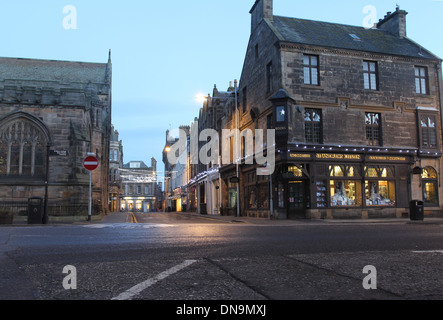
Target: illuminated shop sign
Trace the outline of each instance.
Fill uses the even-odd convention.
[[[361,155],[349,154],[316,154],[316,159],[323,160],[360,160],[362,159]]]

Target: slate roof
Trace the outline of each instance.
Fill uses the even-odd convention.
[[[108,64],[61,61],[28,59],[14,58],[0,58],[0,81],[9,80],[48,81],[53,81],[61,83],[87,83],[90,81],[93,83],[102,84],[106,83],[107,68]]]
[[[397,37],[389,32],[378,29],[366,29],[362,27],[293,18],[274,16],[273,22],[269,22],[280,41],[292,43],[335,48],[393,55],[427,59],[440,59],[410,39]],[[350,34],[357,36],[361,40],[355,40]]]

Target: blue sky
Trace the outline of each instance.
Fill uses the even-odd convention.
[[[134,0],[122,1],[86,0],[19,0],[11,1],[1,0],[0,5],[0,29],[2,33],[2,44],[0,56],[93,62],[107,62],[108,50],[112,49],[113,75],[113,122],[124,144],[125,162],[132,160],[142,160],[149,164],[151,157],[155,157],[162,169],[161,155],[167,129],[189,124],[198,114],[200,106],[194,99],[198,93],[210,94],[215,83],[220,90],[226,90],[230,81],[240,77],[250,32],[250,10],[255,0],[208,0],[168,1]],[[274,14],[285,16],[362,26],[368,14],[362,10],[369,5],[376,9],[377,19],[383,18],[387,11],[394,11],[397,4],[410,13],[407,17],[408,37],[417,42],[438,56],[443,58],[443,1],[431,0],[382,0],[314,0],[310,1],[292,0],[274,0]],[[77,29],[64,29],[63,22],[67,16],[62,9],[68,5],[75,6],[77,13]]]

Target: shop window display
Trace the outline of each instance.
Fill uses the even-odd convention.
[[[394,206],[396,201],[395,192],[395,181],[365,181],[366,206]]]
[[[439,202],[438,193],[438,177],[437,173],[435,169],[431,167],[425,167],[423,171],[421,178],[422,178],[423,198],[424,203],[429,206],[438,206]]]
[[[330,185],[331,205],[332,207],[347,206],[362,206],[361,199],[361,182],[359,181],[344,180],[344,181],[335,180],[331,180]]]

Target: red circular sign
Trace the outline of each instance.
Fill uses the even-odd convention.
[[[98,168],[99,164],[98,159],[96,158],[91,156],[86,158],[83,163],[85,169],[87,169],[89,171],[93,171]]]

